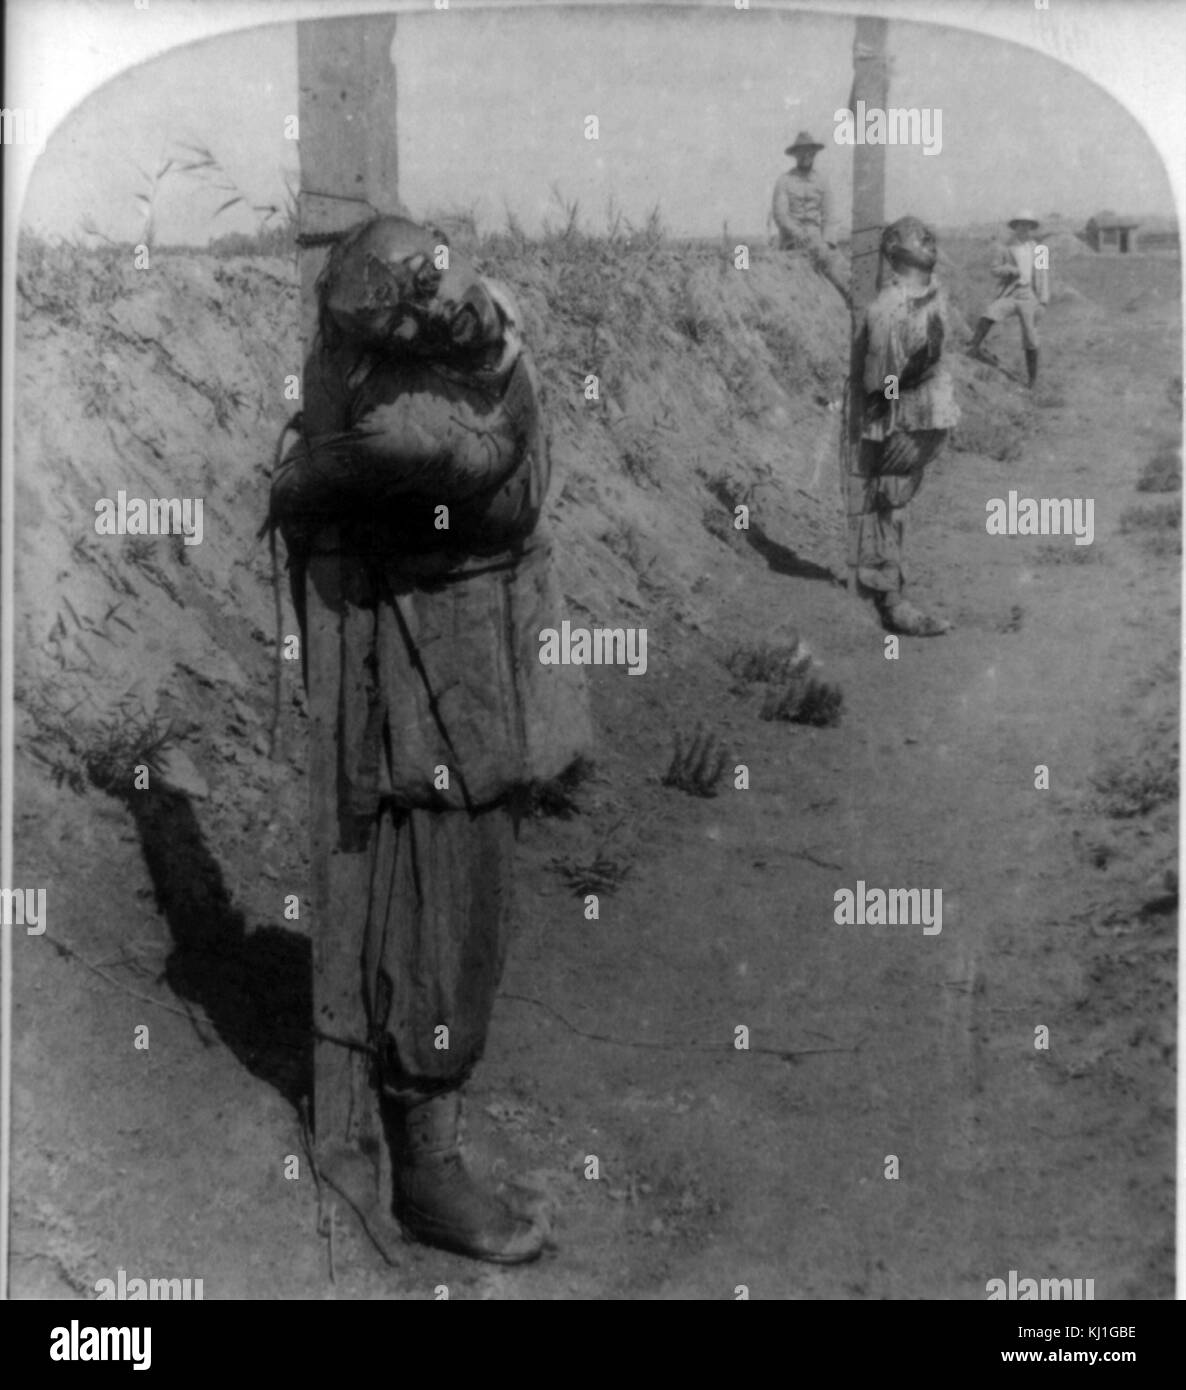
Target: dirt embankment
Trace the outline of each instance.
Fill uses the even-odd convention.
[[[276,433],[295,403],[285,394],[287,377],[301,370],[294,271],[289,263],[156,252],[148,269],[134,269],[131,253],[83,252],[27,242],[21,272],[17,504],[20,510],[18,681],[26,749],[58,758],[72,740],[76,754],[117,716],[123,728],[158,717],[203,728],[197,762],[257,757],[273,634],[266,548],[255,541]],[[760,488],[767,521],[796,550],[826,563],[837,539],[834,476],[835,408],[844,372],[845,315],[836,295],[804,266],[765,256],[746,273],[714,255],[560,238],[549,250],[496,241],[486,262],[518,296],[546,385],[555,459],[552,505],[566,595],[582,610],[607,621],[652,607],[657,595],[694,613],[698,580],[716,561],[724,495],[752,498]],[[168,538],[96,535],[95,503],[127,498],[201,498],[204,532],[199,545]],[[297,680],[285,685],[298,706]],[[201,771],[217,784],[215,765]]]

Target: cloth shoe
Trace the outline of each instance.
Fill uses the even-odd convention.
[[[503,1264],[523,1263],[536,1258],[543,1248],[547,1232],[543,1216],[527,1194],[510,1190],[504,1195],[482,1186],[466,1169],[460,1153],[461,1096],[456,1090],[396,1105],[393,1157],[396,1213],[406,1233],[415,1240],[476,1258]]]
[[[950,622],[922,611],[905,599],[898,599],[892,602],[886,601],[881,606],[882,621],[887,630],[905,635],[920,636],[935,636],[948,632],[952,626]]]

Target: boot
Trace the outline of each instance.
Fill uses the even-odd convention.
[[[1025,349],[1025,355],[1028,377],[1028,384],[1031,389],[1035,386],[1038,374],[1039,357],[1039,353],[1038,349]]]
[[[982,343],[993,326],[993,320],[986,317],[981,317],[977,325],[973,338],[967,348],[968,356],[979,357]]]
[[[460,1150],[461,1093],[455,1090],[431,1096],[417,1097],[394,1105],[393,1159],[396,1213],[406,1233],[418,1241],[479,1259],[505,1264],[522,1263],[538,1257],[547,1233],[544,1221],[531,1213],[527,1204],[506,1200],[476,1182],[463,1165]]]

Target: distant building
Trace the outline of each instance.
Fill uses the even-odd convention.
[[[1140,236],[1140,248],[1142,253],[1147,254],[1168,253],[1176,256],[1180,249],[1180,239],[1177,218],[1170,216],[1152,216],[1142,220]]]
[[[1085,232],[1087,241],[1094,251],[1115,254],[1129,254],[1137,250],[1137,229],[1141,224],[1141,220],[1134,217],[1123,216],[1108,210],[1096,214],[1087,222]]]

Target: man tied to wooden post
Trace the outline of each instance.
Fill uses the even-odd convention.
[[[854,361],[860,363],[864,405],[858,437],[850,448],[847,480],[849,563],[858,594],[874,602],[883,625],[889,632],[931,637],[948,631],[949,622],[920,610],[905,598],[903,548],[906,507],[921,487],[926,466],[937,457],[959,416],[951,379],[941,359],[948,326],[944,294],[933,274],[938,255],[934,232],[917,218],[907,215],[885,228],[880,241],[883,275],[880,291],[859,320]]]
[[[274,480],[271,517],[287,544],[295,604],[303,629],[311,560],[332,522],[340,539],[342,591],[326,598],[340,614],[342,686],[338,720],[339,850],[369,855],[369,899],[356,922],[334,924],[359,964],[377,1087],[393,1157],[395,1212],[410,1237],[475,1257],[511,1264],[533,1258],[544,1244],[545,1230],[526,1194],[488,1190],[467,1172],[459,1152],[460,1090],[482,1054],[512,922],[512,856],[527,785],[561,773],[589,743],[583,693],[569,669],[541,667],[537,634],[558,616],[550,544],[539,522],[550,470],[537,378],[510,294],[449,248],[443,235],[396,216],[367,221],[334,245],[318,284],[319,328],[308,364],[299,443],[290,450]]]

